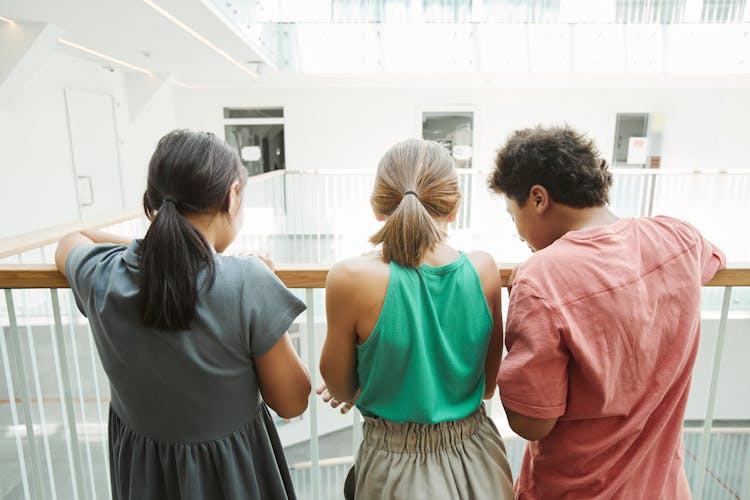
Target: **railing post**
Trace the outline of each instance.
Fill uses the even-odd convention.
[[[732,286],[726,286],[724,292],[719,327],[710,382],[706,414],[697,463],[696,479],[693,493],[693,497],[697,500],[703,499],[703,492],[712,425],[719,374],[725,339],[727,322],[732,289]]]
[[[650,175],[651,180],[649,188],[649,193],[648,197],[647,210],[644,215],[648,217],[653,216],[653,210],[655,191],[656,185],[658,178],[656,175]]]
[[[73,496],[76,500],[81,497],[81,488],[83,487],[82,468],[79,443],[77,432],[75,414],[71,391],[71,385],[64,339],[60,306],[57,289],[50,289],[54,320],[54,333],[52,337],[58,387],[64,407],[62,413],[64,426],[69,430],[66,436],[68,443],[68,459],[73,470],[72,480]]]
[[[317,429],[317,399],[314,389],[309,396],[310,424],[310,441],[311,463],[311,488],[312,492],[311,499],[316,500],[320,499],[319,483],[319,453]],[[308,368],[310,375],[312,388],[316,388],[317,359],[315,345],[314,289],[308,288],[306,291],[306,296],[307,312],[306,316],[307,326],[307,344]]]
[[[15,429],[15,437],[18,460],[25,499],[36,498],[35,494],[41,495],[41,488],[34,439],[33,427],[28,401],[25,379],[22,366],[17,336],[17,325],[11,289],[5,289],[6,304],[9,320],[9,331],[8,336],[14,351],[14,364],[15,370],[11,370],[11,364],[4,334],[0,336],[0,348],[5,374],[11,413],[12,422]],[[19,398],[23,407],[24,417],[32,469],[32,482],[30,485],[26,467],[26,461],[21,437],[17,403],[16,389],[14,384],[12,371],[16,372],[16,378],[20,386]]]
[[[68,327],[70,333],[72,358],[74,371],[78,388],[79,402],[79,409],[82,422],[86,425],[88,420],[85,405],[86,404],[81,374],[77,341],[75,331],[75,326],[73,323],[73,307],[70,301],[66,299],[69,320]],[[89,475],[89,484],[91,488],[92,497],[96,498],[96,489],[90,441],[86,440],[85,449]],[[84,426],[84,432],[89,430]],[[86,438],[84,433],[84,440]]]
[[[353,407],[351,411],[352,413],[353,424],[352,427],[352,446],[353,458],[356,463],[357,456],[359,447],[363,438],[362,424],[361,415],[357,408]]]
[[[37,360],[37,357],[32,327],[27,320],[25,327],[30,360],[32,371],[35,391],[37,402],[37,408],[42,431],[41,434],[45,456],[50,498],[57,499],[56,484],[53,467],[49,435],[45,431],[48,427],[45,407],[41,384],[41,378]],[[21,311],[28,311],[27,294],[21,293]]]
[[[740,497],[742,499],[750,499],[750,446],[748,448],[745,460],[745,473],[740,477],[744,477],[744,483],[742,491],[743,492]]]
[[[108,425],[108,418],[102,410],[102,398],[99,381],[97,361],[99,359],[98,354],[94,349],[93,335],[87,322],[87,335],[89,350],[89,355],[91,362],[91,366],[95,391],[96,399],[97,414],[100,422]],[[108,464],[109,460],[108,441],[102,439],[102,457],[107,466],[104,467],[107,485],[111,485],[110,469]]]

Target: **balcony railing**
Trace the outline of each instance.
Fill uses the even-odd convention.
[[[78,312],[65,278],[51,265],[54,243],[63,233],[83,226],[77,225],[37,234],[24,240],[0,241],[0,328],[0,499],[110,498],[107,440],[108,381],[99,361],[86,319]],[[362,222],[372,218],[368,204],[372,172],[278,172],[250,180],[245,195],[247,210],[246,227],[233,250],[269,251],[277,260],[279,278],[305,301],[309,309],[291,326],[290,333],[316,384],[318,359],[325,332],[323,289],[328,268],[334,260],[368,249],[363,243],[374,228]],[[702,336],[685,423],[685,466],[695,498],[750,498],[750,376],[746,359],[750,346],[750,265],[740,265],[719,273],[703,290]],[[746,173],[659,173],[637,170],[616,173],[611,202],[620,215],[645,215],[664,211],[690,220],[727,252],[732,262],[750,261],[747,216],[750,175]],[[299,419],[277,421],[299,497],[318,499],[339,498],[343,481],[361,438],[360,415],[355,411],[343,417],[311,394],[309,408]],[[452,239],[461,246],[493,249],[499,262],[523,261],[529,250],[516,241],[515,231],[504,212],[503,202],[486,193],[484,173],[460,173],[464,199],[461,215],[452,229]],[[497,396],[487,404],[505,439],[513,471],[516,475],[525,442],[510,431]],[[147,221],[133,212],[114,221],[98,221],[98,225],[132,236],[143,235]],[[500,270],[504,283],[512,266],[502,265]],[[707,189],[721,190],[721,195],[705,194]]]

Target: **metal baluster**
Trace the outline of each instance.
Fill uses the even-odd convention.
[[[5,334],[0,335],[0,349],[4,368],[9,400],[10,404],[12,422],[14,429],[18,460],[24,494],[24,498],[29,499],[33,498],[28,478],[25,455],[21,436],[19,430],[20,428],[16,396],[7,345],[6,346]],[[9,335],[11,343],[13,343],[14,332],[17,331],[17,327],[15,313],[12,298],[12,291],[6,288],[5,292],[7,309],[9,321]],[[33,467],[35,462],[32,457],[32,481],[36,482],[34,489],[38,491],[38,483],[34,477]],[[33,427],[29,430],[29,423],[26,421],[27,437],[33,437]],[[22,403],[26,403],[26,395],[22,386],[20,395]],[[14,364],[15,367],[20,363],[21,358],[17,357]],[[24,409],[26,420],[31,416]],[[33,441],[29,442],[33,447]]]
[[[358,450],[363,438],[362,421],[361,415],[357,408],[352,408],[351,412],[352,412],[353,425],[352,426],[352,447],[353,457],[356,463],[356,458],[358,454]]]
[[[64,426],[67,430],[66,439],[68,446],[68,459],[73,471],[72,479],[73,495],[75,499],[80,498],[80,490],[83,484],[80,451],[76,425],[75,414],[71,392],[71,387],[62,324],[59,298],[57,289],[50,289],[54,320],[54,335],[52,336],[54,357],[56,361],[55,365],[58,388],[64,406],[62,414]]]
[[[718,333],[714,356],[713,368],[710,382],[707,407],[703,433],[699,450],[699,454],[696,471],[696,480],[693,495],[696,500],[701,500],[703,497],[703,491],[710,440],[711,429],[712,425],[720,367],[725,338],[729,306],[731,297],[732,286],[725,287]]]
[[[654,198],[656,189],[657,179],[657,175],[650,175],[650,183],[648,200],[646,216],[649,217],[653,216]]]
[[[48,433],[44,430],[48,429],[43,395],[41,387],[41,378],[38,366],[36,351],[32,328],[28,320],[25,326],[30,360],[32,368],[35,392],[37,401],[37,409],[39,413],[42,432],[41,432],[45,456],[47,473],[49,481],[49,486],[50,498],[57,499],[56,484],[51,455],[51,451]],[[26,298],[26,294],[30,291],[24,290],[21,295],[22,299],[21,306],[23,311],[28,312],[29,307]]]
[[[69,318],[68,325],[68,329],[71,341],[71,345],[74,371],[76,378],[76,382],[78,386],[79,402],[79,409],[82,421],[85,426],[88,422],[85,406],[85,399],[80,367],[78,349],[74,327],[73,320],[74,315],[71,302],[72,301],[66,300]],[[89,441],[87,438],[85,446],[86,457],[89,474],[89,481],[93,498],[97,497],[96,493],[95,478],[94,474],[90,439]],[[89,428],[85,427],[83,432],[88,432]]]
[[[311,471],[311,498],[314,500],[319,500],[319,453],[317,427],[317,403],[315,391],[311,391],[309,398],[310,422]],[[314,300],[313,289],[309,288],[306,291],[306,296],[307,312],[306,316],[307,326],[307,332],[308,368],[310,375],[312,388],[316,387],[317,359],[315,347],[315,333]]]
[[[748,444],[744,467],[745,471],[740,477],[744,478],[744,484],[742,488],[742,493],[740,496],[741,499],[750,499],[750,444]]]
[[[35,391],[37,399],[37,408],[39,412],[43,445],[45,456],[47,473],[50,484],[49,490],[51,499],[57,499],[56,484],[51,456],[51,451],[49,437],[46,431],[47,427],[47,421],[43,395],[41,387],[41,378],[38,366],[36,352],[31,323],[27,320],[25,326],[27,337],[27,341],[32,370]],[[27,299],[28,290],[21,291],[21,305],[22,311],[29,315],[29,307]],[[18,262],[23,264],[23,254],[18,254]],[[41,249],[42,262],[45,262],[44,248]]]
[[[101,424],[108,426],[108,417],[105,417],[102,408],[102,398],[99,381],[97,360],[99,355],[95,350],[93,342],[93,334],[87,324],[87,335],[95,390],[96,404],[98,419]],[[101,440],[103,462],[108,465],[104,467],[106,478],[106,485],[111,484],[110,470],[108,464],[109,459],[108,446],[108,440]],[[110,489],[107,487],[108,497],[111,495]]]

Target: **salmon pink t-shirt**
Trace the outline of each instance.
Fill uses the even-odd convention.
[[[534,254],[519,270],[512,290],[508,312],[506,340],[507,352],[497,378],[504,406],[518,414],[543,419],[560,417],[550,434],[542,440],[528,443],[515,489],[518,498],[618,498],[681,499],[691,497],[683,465],[682,425],[699,338],[701,287],[725,266],[725,255],[686,222],[666,217],[621,219],[611,225],[567,233],[550,246]]]

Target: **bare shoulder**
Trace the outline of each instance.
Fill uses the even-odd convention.
[[[334,287],[340,290],[347,290],[360,289],[369,285],[383,280],[387,281],[389,273],[389,268],[388,264],[384,262],[379,254],[373,253],[369,253],[361,256],[345,259],[336,263],[329,271],[327,279],[326,288]]]
[[[497,273],[498,270],[497,265],[493,257],[487,252],[478,250],[465,253],[467,257],[480,274],[486,272],[492,272]]]
[[[473,251],[466,253],[468,259],[474,266],[485,289],[491,289],[500,288],[501,282],[497,265],[493,257],[488,253],[484,251]]]

